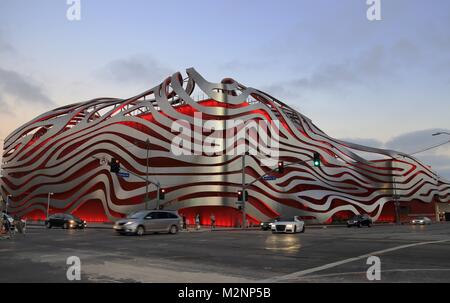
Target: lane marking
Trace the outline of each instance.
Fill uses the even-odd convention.
[[[450,240],[441,240],[437,241],[433,241],[421,242],[403,245],[390,248],[373,252],[356,257],[350,258],[316,267],[308,269],[277,277],[263,280],[261,282],[265,283],[278,282],[282,282],[288,280],[299,278],[308,274],[316,272],[321,271],[335,267],[352,262],[367,258],[371,256],[384,254],[390,252],[407,248],[425,245],[441,243],[450,242]]]
[[[436,271],[441,272],[445,272],[450,271],[450,268],[418,268],[414,269],[390,269],[381,271],[384,273],[391,272],[432,272]],[[353,275],[361,275],[361,274],[365,275],[367,271],[362,271],[364,272],[350,272],[338,273],[319,275],[313,275],[305,277],[303,278],[307,280],[310,279],[333,277],[335,277]]]

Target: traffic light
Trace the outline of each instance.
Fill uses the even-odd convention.
[[[166,190],[161,188],[159,190],[159,200],[164,200],[165,198],[165,196]]]
[[[238,201],[242,201],[241,202],[243,201],[243,197],[242,190],[239,190],[238,193]],[[248,201],[248,193],[249,192],[245,191],[245,201]]]
[[[112,158],[110,164],[110,172],[117,173],[121,172],[120,171],[120,161],[118,159]]]
[[[284,161],[278,161],[278,173],[283,173],[284,171]]]
[[[316,152],[315,151],[313,158],[313,162],[315,167],[320,167],[321,163],[320,154]]]

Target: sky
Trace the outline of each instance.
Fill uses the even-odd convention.
[[[244,85],[265,91],[312,119],[315,124],[330,136],[376,147],[389,148],[410,153],[450,139],[450,136],[430,136],[437,131],[450,131],[450,0],[381,0],[381,21],[367,20],[367,0],[281,0],[275,1],[253,0],[194,0],[190,1],[110,0],[81,0],[80,21],[68,21],[66,14],[70,6],[67,0],[0,0],[0,138],[4,138],[13,130],[40,114],[59,106],[100,97],[130,97],[156,85],[173,73],[194,66],[208,81],[215,82],[230,76]],[[415,155],[450,180],[450,144]]]

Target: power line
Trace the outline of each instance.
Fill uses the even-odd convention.
[[[432,146],[415,152],[409,154],[409,155],[413,155],[427,151],[441,146],[446,144],[450,143],[450,140],[448,140],[446,141]]]

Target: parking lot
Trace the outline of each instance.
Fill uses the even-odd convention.
[[[435,224],[428,226],[388,226],[376,225],[371,228],[319,227],[308,227],[305,234],[273,234],[269,231],[251,230],[246,231],[236,230],[181,232],[175,235],[157,234],[140,237],[116,235],[112,229],[92,228],[81,230],[46,229],[42,227],[30,227],[25,236],[17,235],[13,240],[0,240],[0,282],[69,282],[66,277],[68,256],[78,256],[81,261],[81,282],[368,282],[366,272],[370,265],[366,264],[368,256],[379,256],[381,263],[381,282],[450,282],[450,224]]]

